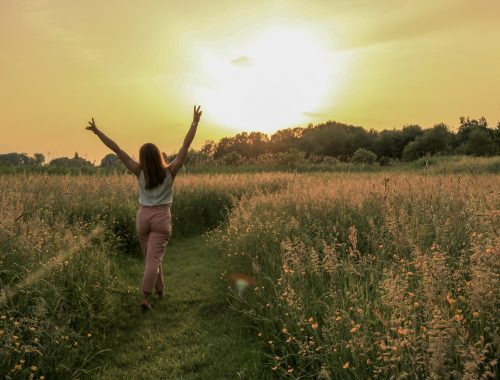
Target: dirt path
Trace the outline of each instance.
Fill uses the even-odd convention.
[[[123,325],[110,332],[110,350],[99,360],[99,365],[103,367],[96,379],[260,379],[260,355],[257,342],[251,329],[244,326],[241,318],[227,306],[224,286],[220,277],[223,267],[223,261],[218,252],[212,248],[204,236],[181,240],[174,240],[167,250],[163,265],[166,282],[166,297],[161,300],[154,299],[154,310],[146,313],[140,311],[138,290],[134,290],[124,306]],[[143,262],[137,258],[125,257],[121,263],[121,276],[132,286],[136,287],[142,276]]]

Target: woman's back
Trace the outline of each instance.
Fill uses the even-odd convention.
[[[173,179],[168,168],[164,170],[166,170],[166,176],[163,182],[155,187],[151,189],[146,189],[146,184],[144,174],[142,169],[138,180],[139,186],[139,201],[140,205],[147,206],[167,205],[172,203],[173,187]]]

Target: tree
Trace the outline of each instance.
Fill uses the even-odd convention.
[[[100,167],[105,168],[124,168],[121,163],[116,154],[112,153],[109,153],[101,160]]]
[[[210,156],[211,157],[213,157],[217,149],[217,144],[212,140],[207,140],[201,148],[200,151]]]
[[[403,152],[403,160],[407,161],[414,160],[429,154],[447,153],[450,151],[453,134],[448,130],[448,126],[442,123],[434,126],[433,128],[425,130],[422,134],[413,141],[407,144]]]
[[[494,155],[499,151],[500,145],[495,141],[496,135],[496,131],[489,128],[486,119],[483,117],[478,120],[462,117],[460,119],[460,126],[454,140],[455,149],[457,153],[480,156],[485,155]]]
[[[465,142],[459,147],[462,152],[468,155],[483,156],[488,156],[495,155],[498,151],[497,146],[491,135],[488,131],[478,128],[474,128],[470,133],[466,142]]]
[[[234,151],[227,153],[221,157],[221,161],[222,160],[224,164],[229,165],[235,166],[241,163],[241,156],[238,152]]]
[[[45,158],[43,154],[41,153],[35,153],[34,156],[34,160],[36,165],[41,165],[45,162]]]

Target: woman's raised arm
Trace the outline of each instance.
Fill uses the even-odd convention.
[[[129,170],[138,177],[139,177],[141,169],[139,164],[134,160],[125,152],[112,140],[108,137],[101,131],[97,127],[93,118],[89,123],[89,125],[85,128],[95,133],[104,144],[115,153],[125,166]]]
[[[193,113],[193,120],[189,130],[185,137],[183,145],[176,157],[169,165],[169,168],[172,176],[174,177],[183,165],[185,162],[188,150],[193,140],[196,133],[198,124],[201,117],[202,111],[200,111],[200,106],[194,106]]]

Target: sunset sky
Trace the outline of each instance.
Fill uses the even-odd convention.
[[[93,134],[83,129],[93,115],[98,126],[130,154],[136,156],[141,143],[154,142],[167,152],[178,151],[191,120],[193,104],[201,104],[204,113],[193,147],[198,148],[208,139],[217,139],[243,131],[262,131],[270,134],[279,129],[333,120],[380,130],[398,128],[405,124],[416,123],[426,128],[442,121],[455,128],[460,116],[485,117],[494,126],[500,119],[500,0],[430,0],[417,1],[395,0],[306,0],[295,1],[265,0],[192,1],[188,0],[108,1],[0,0],[0,113],[2,120],[0,152],[42,152],[49,158],[78,153],[92,161],[101,159],[108,151]]]

